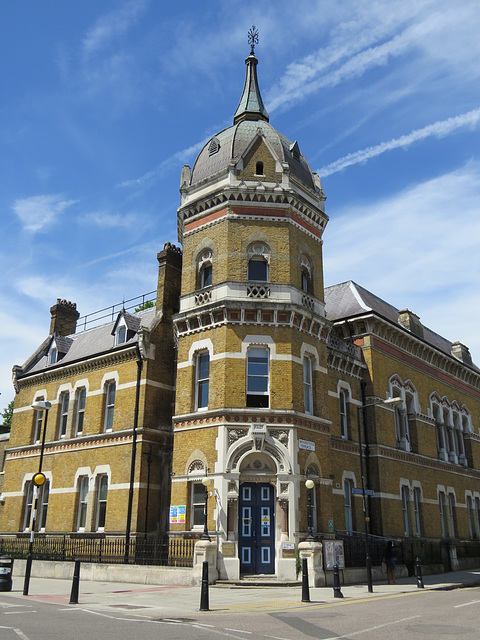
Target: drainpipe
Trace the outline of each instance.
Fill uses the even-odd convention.
[[[140,387],[142,367],[143,363],[138,342],[136,343],[137,357],[137,376],[136,389],[132,443],[131,460],[130,478],[127,517],[126,528],[124,562],[128,564],[129,558],[129,550],[131,531],[131,522],[133,501],[135,468],[137,439],[138,417],[139,409]]]

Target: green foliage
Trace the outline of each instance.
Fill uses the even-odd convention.
[[[296,577],[297,581],[299,576],[302,570],[302,565],[299,553],[299,550],[297,546],[295,549],[295,563],[296,573]]]
[[[138,312],[154,307],[154,302],[152,301],[147,301],[135,308],[135,312]]]
[[[9,431],[11,427],[11,423],[13,414],[14,406],[14,400],[12,400],[2,414],[3,420],[2,426],[8,430]]]

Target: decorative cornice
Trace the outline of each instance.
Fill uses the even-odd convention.
[[[284,411],[279,411],[278,414],[267,410],[262,415],[256,408],[251,414],[244,410],[240,412],[233,410],[228,412],[221,408],[220,413],[207,415],[200,417],[199,414],[192,414],[173,417],[174,429],[185,429],[203,427],[228,426],[248,426],[252,424],[267,424],[267,426],[281,426],[284,428],[303,427],[324,433],[330,433],[330,428],[329,423],[320,418],[310,417],[306,417],[293,413],[289,414]]]
[[[61,363],[54,368],[45,369],[39,372],[25,375],[18,379],[19,388],[28,388],[34,386],[38,386],[53,381],[67,378],[116,365],[136,359],[137,355],[135,343],[126,349],[107,353],[96,357],[90,358],[61,366]]]
[[[244,182],[239,182],[238,186],[220,185],[215,193],[200,197],[178,209],[178,219],[182,226],[192,222],[199,221],[204,217],[224,209],[224,215],[231,215],[235,216],[248,215],[248,209],[253,205],[262,205],[265,215],[269,216],[270,207],[278,210],[279,206],[285,212],[280,216],[295,223],[297,217],[312,226],[312,236],[320,239],[328,221],[328,217],[320,207],[317,208],[290,189],[286,190],[279,184],[256,182],[249,186]],[[185,229],[184,235],[197,231],[199,226],[203,226],[201,222],[189,230]],[[316,195],[317,201],[323,205],[324,197],[320,198]],[[218,217],[214,217],[209,223],[217,222]]]

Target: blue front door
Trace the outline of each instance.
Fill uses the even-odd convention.
[[[274,574],[274,536],[275,532],[274,521],[274,489],[272,485],[265,483],[243,483],[240,487],[239,522],[239,538],[240,570],[241,574]]]

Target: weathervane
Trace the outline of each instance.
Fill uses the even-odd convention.
[[[251,46],[251,55],[255,55],[254,54],[255,45],[258,44],[259,38],[259,34],[258,30],[255,25],[253,25],[248,32],[248,42]]]

